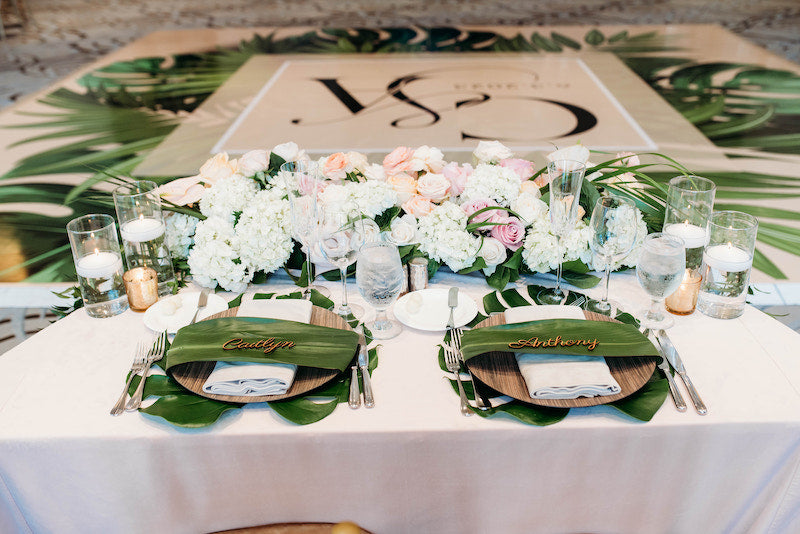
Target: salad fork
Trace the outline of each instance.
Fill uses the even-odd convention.
[[[466,364],[462,351],[461,339],[462,333],[462,328],[453,328],[451,331],[451,343],[459,360],[464,366],[467,372],[469,379],[473,386],[474,395],[477,407],[482,410],[487,410],[491,408],[484,399],[478,392],[477,385],[471,372]]]
[[[144,369],[146,358],[146,347],[144,343],[140,341],[137,345],[134,358],[130,369],[127,381],[118,400],[110,412],[111,415],[118,415],[124,411],[129,388],[134,376]]]
[[[167,332],[163,331],[158,336],[155,342],[148,353],[146,361],[142,371],[141,379],[137,388],[133,396],[128,402],[126,406],[126,411],[132,411],[139,408],[142,401],[144,385],[151,366],[154,362],[163,358],[166,345]]]
[[[446,345],[443,347],[446,367],[450,372],[455,374],[458,386],[460,401],[460,410],[463,415],[468,416],[472,414],[472,412],[469,406],[460,375],[460,360],[453,347]]]

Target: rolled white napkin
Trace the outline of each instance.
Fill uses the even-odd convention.
[[[531,399],[574,399],[580,397],[588,397],[612,395],[620,392],[621,388],[613,377],[603,357],[516,353],[515,355],[521,372],[528,388]],[[576,306],[533,306],[512,308],[505,311],[506,324],[547,319],[585,319],[582,310]]]
[[[222,395],[243,396],[282,395],[291,387],[297,367],[291,364],[238,362],[234,363],[218,362],[204,384],[203,390],[208,393]],[[237,317],[259,317],[309,323],[312,309],[312,302],[296,299],[254,299],[243,301],[238,310]]]

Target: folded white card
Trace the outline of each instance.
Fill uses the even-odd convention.
[[[297,367],[289,364],[237,362],[233,363],[218,362],[203,386],[203,390],[212,394],[243,396],[281,395],[286,393],[291,386]],[[309,323],[312,309],[311,301],[297,299],[250,299],[242,302],[237,313],[237,317],[259,317]]]
[[[522,375],[528,388],[531,398],[540,399],[573,399],[581,397],[589,397],[611,395],[621,392],[621,388],[611,374],[603,357],[516,353],[516,358]],[[572,306],[529,306],[507,309],[505,315],[507,324],[546,319],[584,319],[582,309]]]

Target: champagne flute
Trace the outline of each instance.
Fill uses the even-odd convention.
[[[539,291],[538,300],[543,304],[560,304],[566,299],[566,293],[560,288],[563,262],[562,238],[569,234],[574,227],[577,217],[580,193],[586,166],[578,161],[564,159],[552,161],[548,164],[549,186],[549,208],[551,227],[551,232],[556,236],[558,260],[558,268],[555,288]]]
[[[402,326],[398,323],[388,319],[386,311],[395,301],[402,290],[404,274],[398,250],[395,244],[387,242],[372,242],[363,246],[359,252],[356,270],[356,278],[358,289],[365,300],[376,309],[376,319],[365,324],[370,331],[374,339],[390,339],[398,335],[402,330]]]
[[[591,217],[589,246],[594,254],[596,268],[602,266],[604,270],[604,292],[602,300],[598,301],[594,300],[589,301],[586,308],[590,311],[610,316],[614,308],[608,299],[611,266],[626,256],[634,248],[637,230],[636,223],[636,208],[632,201],[624,197],[612,196],[598,198]]]
[[[335,312],[344,318],[353,317],[357,318],[363,315],[364,310],[360,306],[348,304],[346,277],[348,266],[355,262],[358,251],[364,243],[365,237],[362,220],[362,216],[357,210],[341,205],[333,205],[324,207],[320,229],[320,248],[327,259],[340,269],[340,275],[342,282],[343,300]]]
[[[651,298],[652,303],[650,308],[641,320],[641,324],[649,329],[656,330],[670,327],[675,322],[664,311],[663,302],[666,296],[671,294],[678,288],[682,281],[686,263],[684,242],[681,238],[664,233],[654,233],[648,235],[645,239],[636,269],[638,281]]]
[[[301,244],[301,248],[306,257],[306,286],[303,290],[303,298],[310,299],[312,288],[325,296],[329,296],[330,292],[326,287],[314,285],[314,270],[310,252],[316,242],[319,219],[317,196],[319,189],[318,168],[316,162],[304,161],[295,161],[282,164],[280,170],[284,177],[291,210],[292,236]]]

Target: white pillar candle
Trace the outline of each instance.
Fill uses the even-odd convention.
[[[667,225],[662,230],[668,234],[683,239],[685,248],[688,249],[704,247],[708,242],[708,232],[702,227],[685,222],[683,223],[675,223]]]
[[[97,251],[79,259],[76,263],[76,273],[84,278],[110,278],[122,270],[122,263],[120,255],[110,252],[97,252]]]
[[[139,218],[127,222],[122,225],[120,230],[123,240],[130,242],[143,242],[152,240],[157,238],[164,234],[165,230],[165,225],[161,220],[150,218]]]
[[[729,243],[724,245],[715,245],[707,248],[704,252],[704,261],[708,266],[722,271],[731,272],[739,272],[750,268],[752,261],[752,257],[748,252]]]

